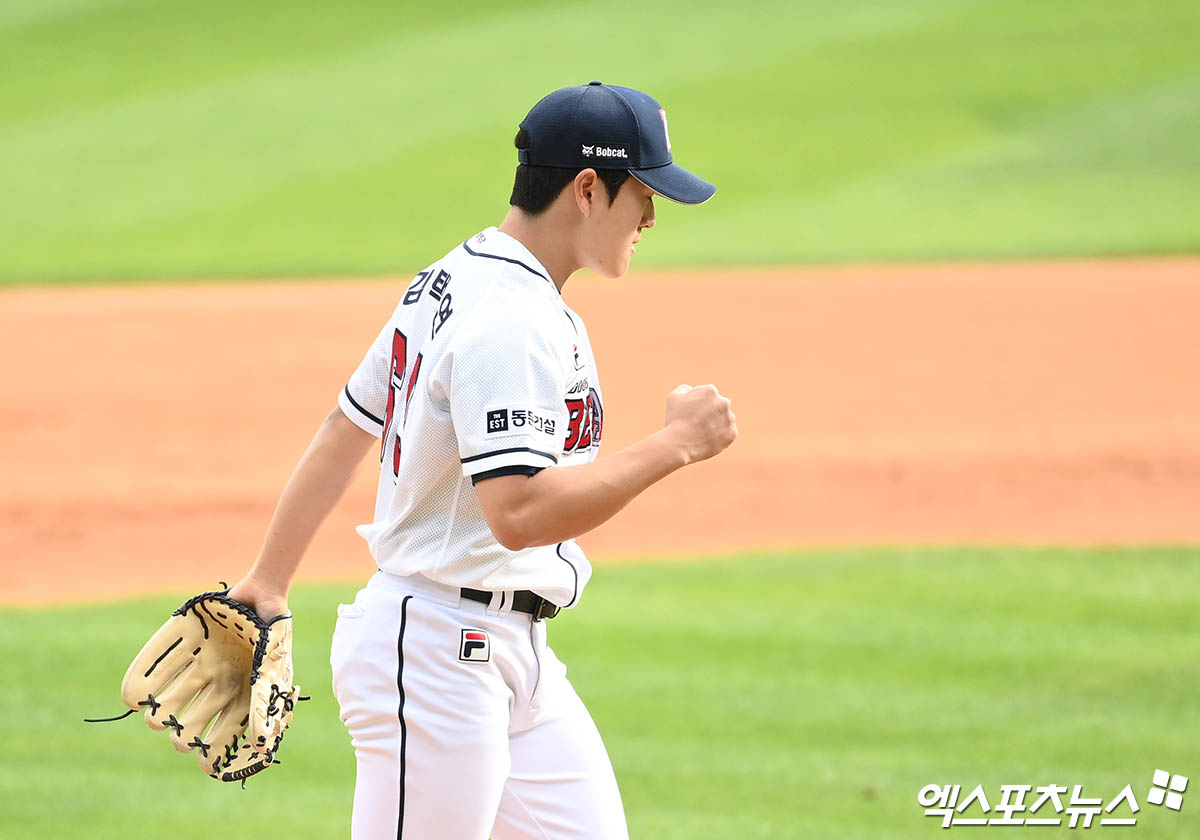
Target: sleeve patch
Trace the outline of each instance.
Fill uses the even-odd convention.
[[[508,409],[495,409],[487,412],[487,424],[486,433],[490,434],[500,432],[507,432],[509,428]]]
[[[496,408],[485,411],[485,435],[519,434],[535,432],[555,437],[559,428],[559,419],[549,412],[520,408]]]

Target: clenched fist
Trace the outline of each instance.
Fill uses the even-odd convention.
[[[666,418],[665,427],[679,446],[687,463],[693,463],[713,457],[731,445],[737,437],[736,419],[731,407],[731,401],[720,394],[713,384],[693,388],[687,385],[679,385],[666,399]]]

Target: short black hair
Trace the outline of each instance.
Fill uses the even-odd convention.
[[[536,166],[518,164],[510,204],[531,215],[537,215],[544,211],[562,191],[582,170],[578,168]],[[604,184],[611,205],[630,174],[628,170],[596,169],[597,176]],[[530,147],[529,134],[521,128],[513,141],[519,151]]]

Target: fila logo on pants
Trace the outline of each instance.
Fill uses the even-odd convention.
[[[461,633],[459,661],[485,663],[490,661],[490,643],[487,635],[484,631],[469,629],[462,629]]]

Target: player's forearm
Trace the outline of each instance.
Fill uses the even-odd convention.
[[[513,477],[493,480],[521,482],[521,492],[512,497],[501,522],[491,523],[498,540],[510,549],[551,544],[579,536],[606,522],[651,485],[688,463],[688,458],[684,450],[668,430],[664,429],[612,455],[586,464],[544,470],[528,478]]]
[[[279,593],[286,593],[307,548],[320,525],[339,500],[352,480],[368,449],[376,440],[351,422],[336,408],[321,425],[282,492],[257,559],[248,577],[267,590]]]

